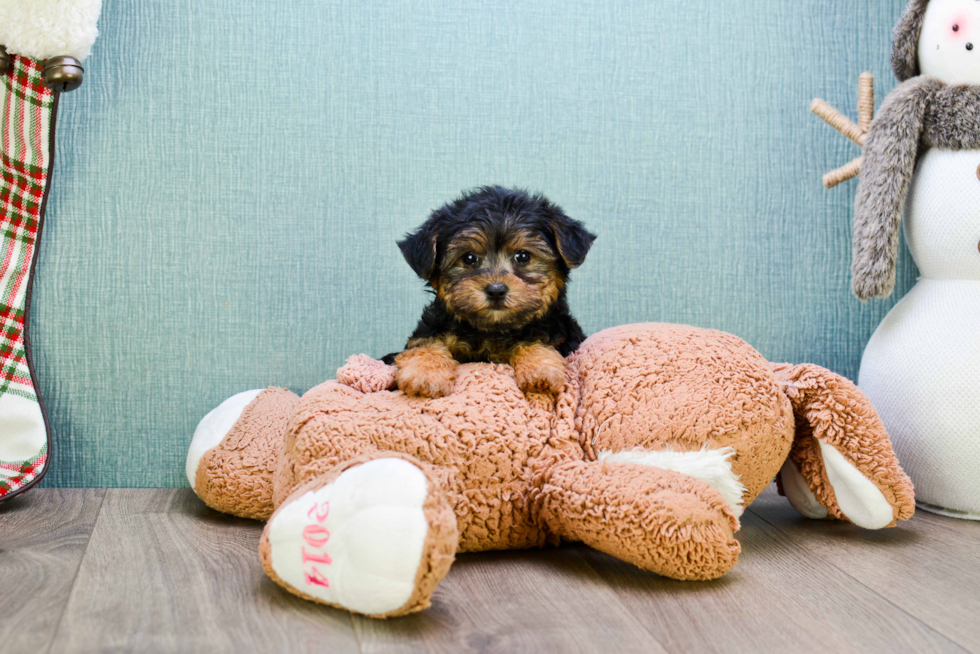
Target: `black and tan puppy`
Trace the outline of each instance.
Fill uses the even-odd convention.
[[[387,355],[384,360],[397,366],[397,385],[406,394],[437,398],[450,393],[458,364],[470,361],[512,364],[521,390],[557,393],[565,382],[565,356],[576,350],[586,336],[569,311],[565,294],[570,270],[582,264],[595,238],[581,223],[566,216],[561,209],[542,196],[498,187],[481,187],[434,211],[425,223],[398,243],[407,262],[435,294],[402,353]]]

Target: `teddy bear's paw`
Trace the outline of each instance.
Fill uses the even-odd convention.
[[[270,387],[240,393],[227,399],[202,419],[195,431],[188,450],[185,470],[191,487],[201,500],[213,509],[241,517],[266,521],[274,511],[273,479],[289,421],[300,398],[287,389]]]
[[[366,354],[360,354],[348,358],[345,364],[337,370],[337,381],[363,393],[373,393],[392,389],[395,385],[395,367],[374,359]]]
[[[241,416],[246,407],[262,393],[264,389],[256,389],[237,394],[227,399],[201,419],[194,433],[187,455],[185,470],[190,485],[197,493],[196,484],[196,477],[201,460],[208,451],[219,445]]]
[[[455,378],[456,366],[453,360],[446,361],[430,358],[414,357],[399,364],[399,368],[396,374],[396,382],[399,389],[405,394],[418,397],[435,398],[443,397],[451,393]]]
[[[895,509],[879,488],[838,450],[821,439],[816,439],[827,478],[833,491],[833,497],[841,514],[854,524],[865,529],[880,529],[895,523]],[[820,501],[792,460],[787,460],[780,473],[784,493],[792,505],[804,516],[813,519],[829,518],[830,512]]]
[[[832,487],[839,508],[849,521],[866,529],[881,529],[895,522],[893,507],[878,487],[862,472],[845,458],[841,452],[821,439],[817,439],[828,479]]]
[[[425,608],[435,586],[448,570],[455,550],[455,519],[443,495],[439,494],[434,513],[430,484],[422,470],[409,461],[399,458],[379,458],[347,469],[332,481],[286,502],[267,524],[261,548],[263,563],[272,578],[298,595],[355,612],[375,616],[397,615]],[[447,512],[453,529],[439,529],[445,527]]]
[[[792,506],[804,517],[812,519],[826,519],[829,515],[827,508],[822,505],[809,487],[805,479],[791,459],[787,459],[779,474],[784,494]]]

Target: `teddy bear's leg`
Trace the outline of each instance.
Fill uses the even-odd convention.
[[[863,528],[876,529],[894,525],[896,521],[909,519],[915,510],[912,483],[901,469],[883,425],[867,397],[849,380],[819,366],[808,364],[794,366],[779,364],[772,366],[793,406],[797,426],[795,439],[790,454],[779,475],[780,490],[800,513],[807,517],[817,519],[830,517],[847,520]]]
[[[242,517],[264,520],[272,514],[273,477],[290,417],[300,398],[286,389],[270,388],[243,392],[226,400],[202,419],[195,432],[188,450],[186,469],[188,480],[197,495],[211,508]]]
[[[681,580],[705,580],[720,577],[735,565],[741,548],[733,533],[740,527],[734,510],[719,491],[700,479],[671,470],[632,463],[619,463],[574,461],[561,464],[548,472],[540,491],[540,516],[550,532],[560,537],[578,541],[658,574]]]
[[[387,452],[364,455],[340,464],[327,473],[298,487],[274,512],[263,533],[259,550],[265,571],[274,581],[303,598],[374,617],[390,617],[418,611],[429,606],[432,593],[451,567],[459,541],[455,513],[431,468],[406,455]]]

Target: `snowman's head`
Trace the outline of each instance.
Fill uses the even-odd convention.
[[[980,85],[980,0],[912,0],[895,30],[892,57],[893,68],[897,77],[902,81],[921,74],[931,76],[949,84]]]

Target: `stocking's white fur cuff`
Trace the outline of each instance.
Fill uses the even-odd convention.
[[[98,34],[97,23],[101,9],[102,0],[0,0],[0,42],[10,54],[17,54],[41,60],[57,56],[71,56],[83,61],[87,58]]]

